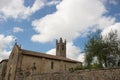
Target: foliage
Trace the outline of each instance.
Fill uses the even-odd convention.
[[[69,71],[72,72],[76,71],[77,70],[82,70],[83,68],[83,66],[81,65],[79,65],[74,68],[70,68]]]
[[[95,64],[91,64],[90,66],[86,67],[86,69],[99,69],[103,67],[99,64],[97,63],[93,63]]]
[[[118,38],[117,32],[115,31],[111,31],[110,33],[103,37],[100,32],[101,31],[97,31],[97,32],[89,36],[89,39],[85,47],[85,54],[86,52],[85,60],[85,64],[89,69],[91,66],[92,65],[92,67],[96,65],[97,66],[96,64],[93,65],[91,64],[93,64],[95,56],[96,58],[97,56],[97,61],[96,61],[99,66],[97,67],[106,67],[110,66],[111,63],[113,67],[114,66],[116,65],[115,61],[116,63],[115,59],[116,61],[118,57],[116,57],[120,55],[120,40]]]
[[[70,72],[74,72],[78,70],[79,70],[92,69],[99,69],[103,67],[99,64],[97,63],[93,63],[95,64],[92,64],[89,66],[80,65],[75,67],[76,68],[70,68],[69,70]]]

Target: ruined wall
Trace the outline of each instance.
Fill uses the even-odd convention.
[[[30,77],[29,78],[29,79],[34,80],[120,80],[120,69],[107,69],[103,70],[83,70],[75,72],[71,72],[61,73],[55,73],[49,74],[51,73],[48,74],[34,75]]]

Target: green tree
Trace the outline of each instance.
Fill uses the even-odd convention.
[[[120,47],[119,49],[120,42],[118,38],[117,32],[115,31],[111,31],[110,33],[103,37],[103,35],[102,37],[100,31],[97,31],[97,32],[89,36],[89,39],[85,47],[85,54],[86,52],[85,61],[86,65],[89,69],[89,65],[90,66],[93,64],[95,56],[97,59],[97,64],[102,67],[103,67],[104,64],[104,67],[108,67],[110,64],[111,62],[114,67],[115,63],[115,59],[118,57],[115,57],[120,55]],[[114,59],[111,57],[112,55],[114,58]]]
[[[106,58],[105,62],[106,60],[105,65],[106,67],[110,66],[117,66],[116,62],[118,61],[116,61],[118,57],[120,54],[120,41],[117,34],[117,31],[112,31],[107,35],[106,35],[104,39],[104,44],[105,42],[106,46],[104,49],[104,53],[106,54]],[[113,65],[111,65],[111,64],[112,64]]]

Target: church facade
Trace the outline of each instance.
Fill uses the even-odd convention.
[[[0,80],[19,80],[20,77],[24,77],[22,78],[29,77],[31,75],[37,74],[48,73],[62,72],[67,71],[71,68],[73,68],[79,65],[82,65],[82,63],[74,60],[72,60],[66,57],[66,41],[63,41],[61,37],[59,42],[57,39],[56,42],[56,56],[52,55],[49,55],[44,53],[36,52],[28,50],[23,49],[15,43],[15,44],[9,57],[9,59],[3,60],[0,62]]]

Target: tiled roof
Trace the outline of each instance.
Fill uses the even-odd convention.
[[[61,57],[53,55],[46,54],[44,53],[36,52],[28,50],[20,49],[22,50],[22,54],[25,55],[31,56],[40,57],[51,59],[62,61],[70,62],[75,63],[81,63],[81,62],[70,59],[69,58]]]

